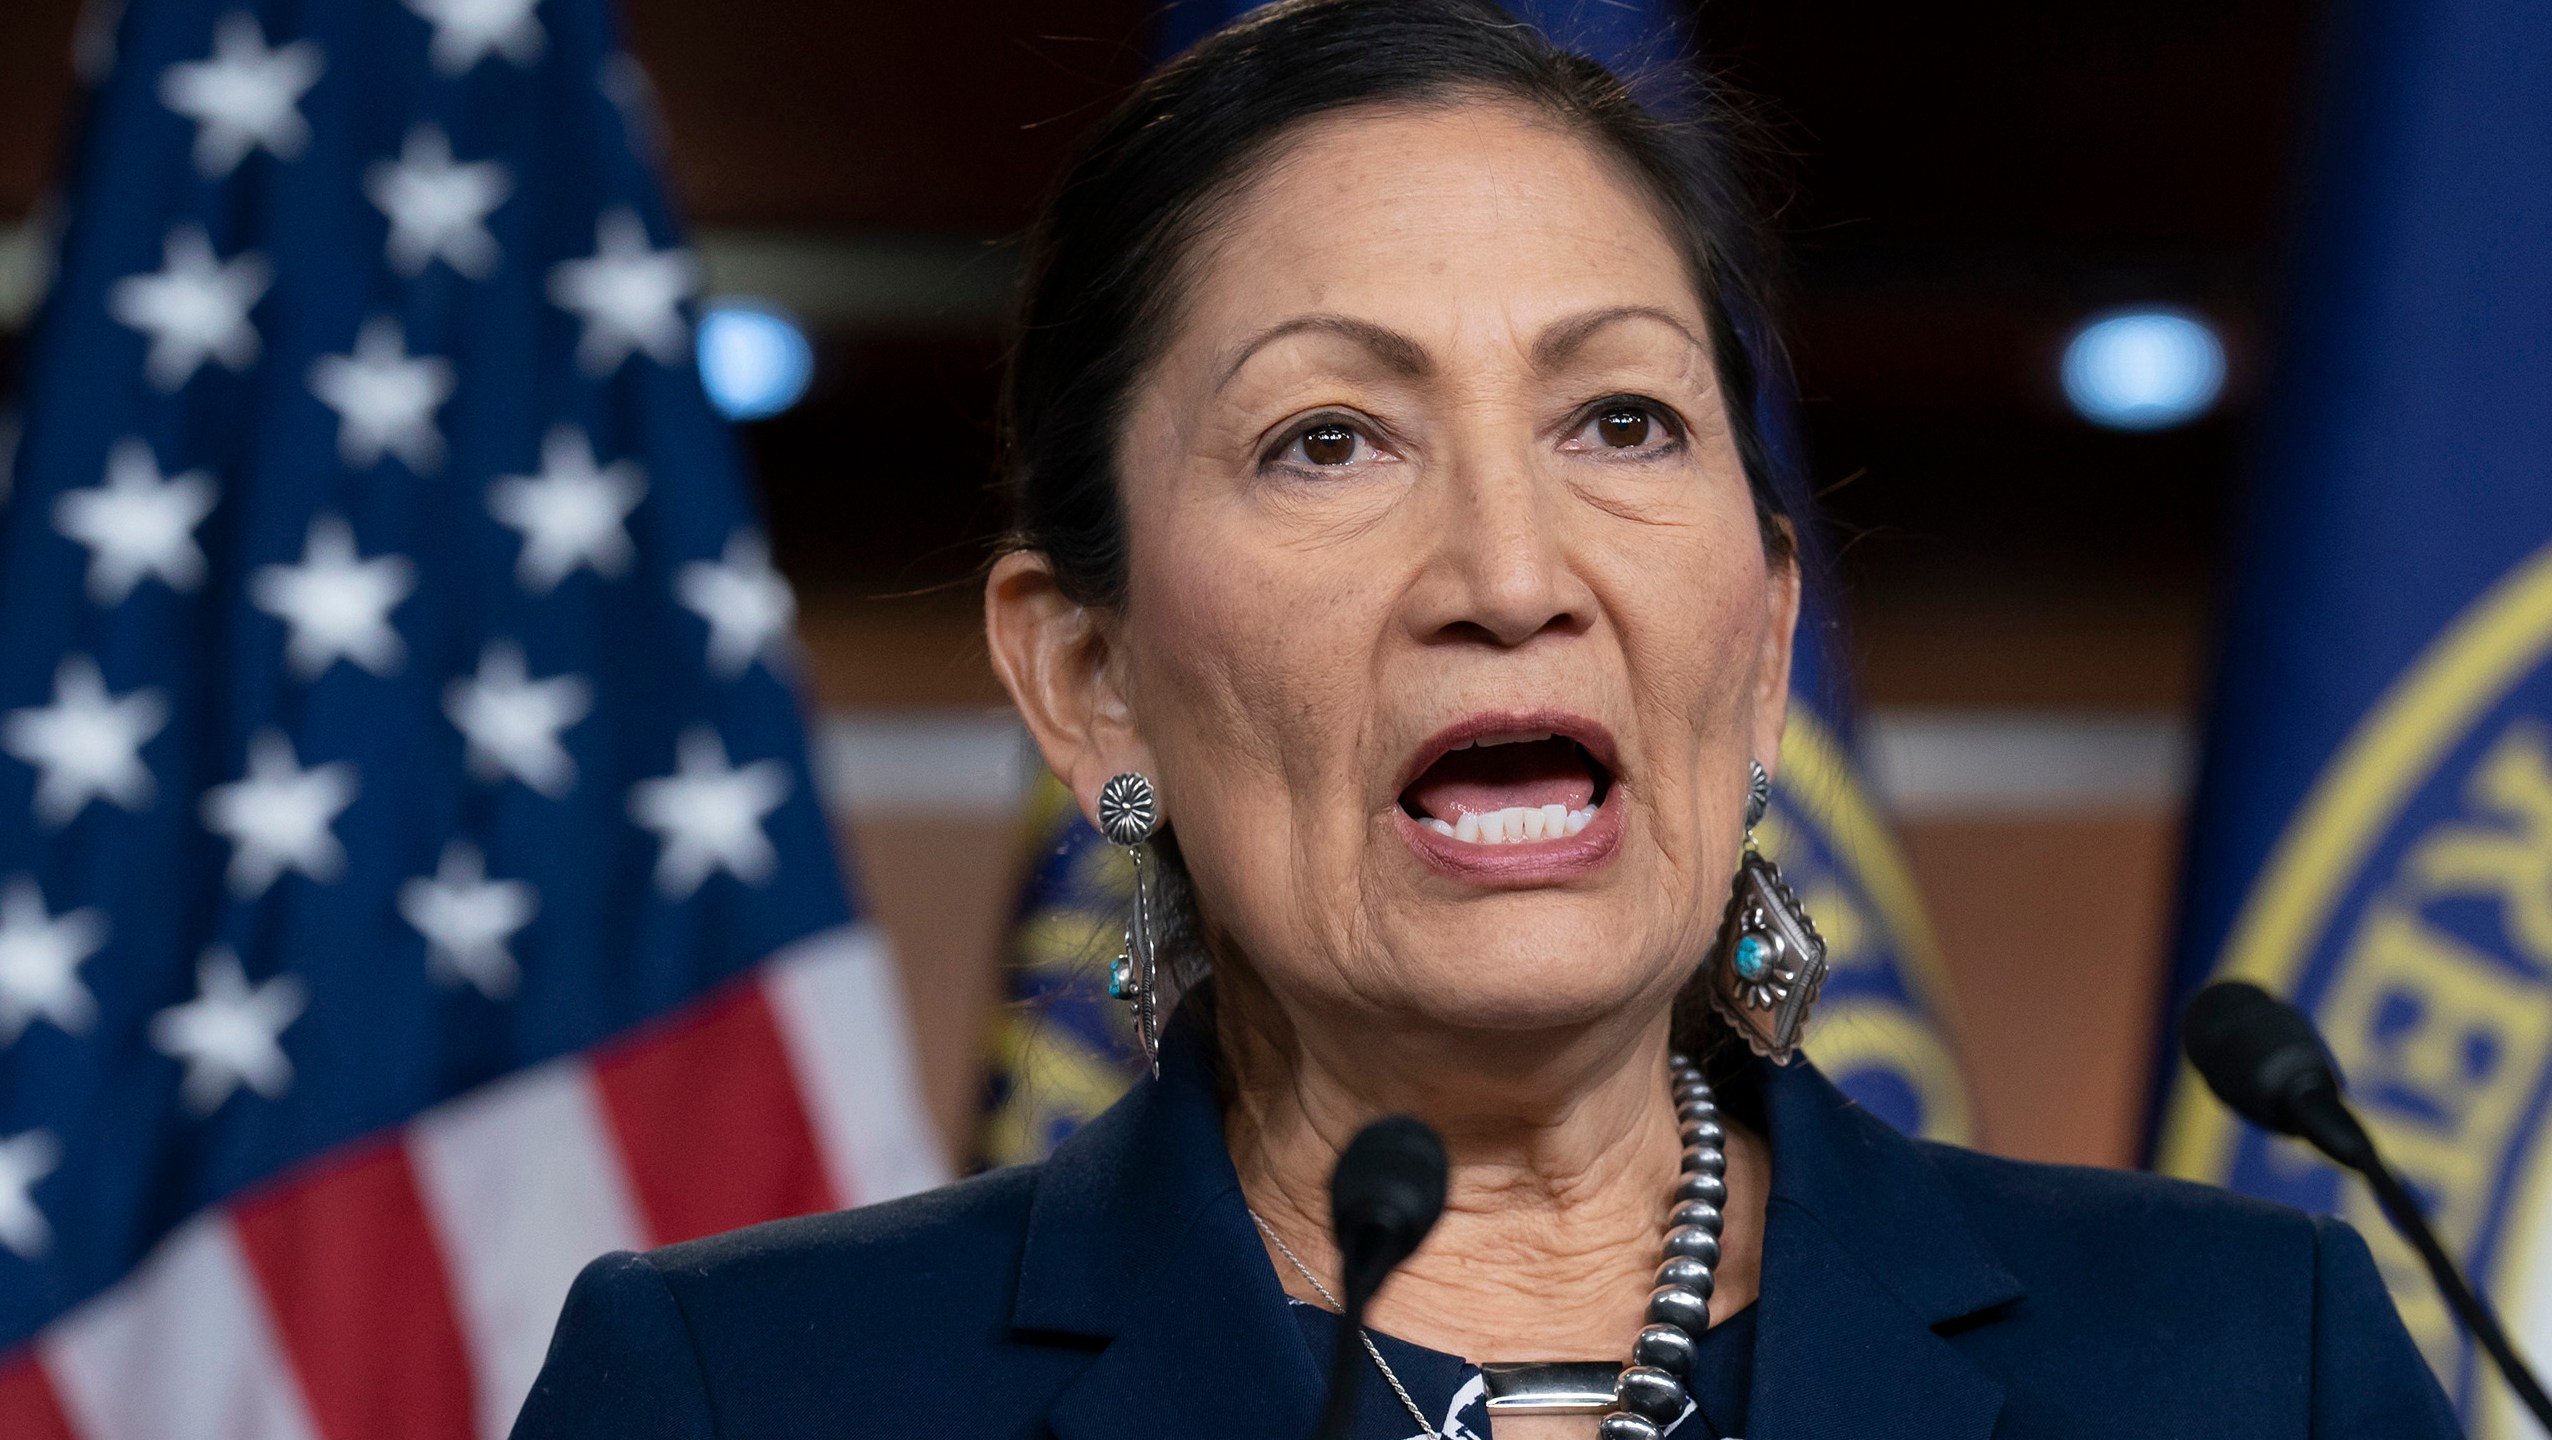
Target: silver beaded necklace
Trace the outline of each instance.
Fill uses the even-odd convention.
[[[1700,1069],[1679,1052],[1670,1055],[1671,1090],[1683,1149],[1660,1264],[1629,1363],[1620,1369],[1609,1405],[1579,1405],[1534,1392],[1535,1373],[1577,1368],[1566,1366],[1481,1366],[1490,1383],[1489,1408],[1549,1414],[1601,1412],[1600,1440],[1656,1440],[1687,1408],[1686,1379],[1696,1356],[1699,1335],[1707,1329],[1726,1203],[1724,1131],[1714,1093]],[[1366,1353],[1428,1440],[1443,1440],[1380,1351],[1369,1331],[1359,1331]],[[1339,1300],[1266,1222],[1251,1209],[1250,1218],[1278,1252],[1333,1311],[1342,1310]]]

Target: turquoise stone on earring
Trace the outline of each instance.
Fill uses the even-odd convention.
[[[1763,937],[1748,933],[1739,939],[1734,952],[1735,967],[1740,977],[1748,981],[1760,980],[1768,968],[1770,947]]]
[[[1108,993],[1111,999],[1122,1001],[1132,998],[1131,956],[1122,954],[1111,963],[1108,982]]]

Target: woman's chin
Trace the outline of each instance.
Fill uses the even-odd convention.
[[[1605,939],[1598,928],[1580,924],[1524,923],[1456,926],[1396,951],[1406,987],[1400,1009],[1410,1022],[1498,1032],[1559,1031],[1626,1020],[1637,1021],[1670,1000],[1681,979],[1665,977],[1645,945]]]

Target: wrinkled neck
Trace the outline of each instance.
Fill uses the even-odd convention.
[[[1367,1319],[1371,1327],[1469,1359],[1611,1359],[1625,1355],[1642,1322],[1681,1154],[1667,1078],[1668,1016],[1622,1017],[1566,1032],[1488,1035],[1437,1030],[1401,1017],[1366,1025],[1353,1016],[1299,1022],[1248,976],[1225,970],[1213,999],[1225,1097],[1225,1135],[1249,1205],[1334,1293],[1339,1277],[1329,1223],[1328,1181],[1341,1150],[1362,1126],[1385,1113],[1415,1114],[1443,1136],[1450,1164],[1446,1211],[1425,1242],[1382,1288]],[[1727,1220],[1713,1319],[1738,1309],[1755,1295],[1768,1161],[1760,1137],[1730,1124]],[[1271,1246],[1271,1261],[1289,1292],[1316,1301],[1313,1290]]]

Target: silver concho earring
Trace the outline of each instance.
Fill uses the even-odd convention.
[[[1122,950],[1109,969],[1109,995],[1133,1007],[1139,1044],[1155,1078],[1159,1075],[1158,955],[1152,881],[1145,864],[1148,842],[1158,829],[1158,809],[1154,788],[1147,775],[1131,771],[1113,776],[1100,790],[1097,803],[1100,830],[1109,841],[1126,849],[1134,878],[1134,895]]]
[[[1775,864],[1758,851],[1754,831],[1770,807],[1770,777],[1760,762],[1752,760],[1743,852],[1722,929],[1707,964],[1706,987],[1714,1007],[1756,1054],[1785,1065],[1793,1054],[1826,974],[1827,947]]]

